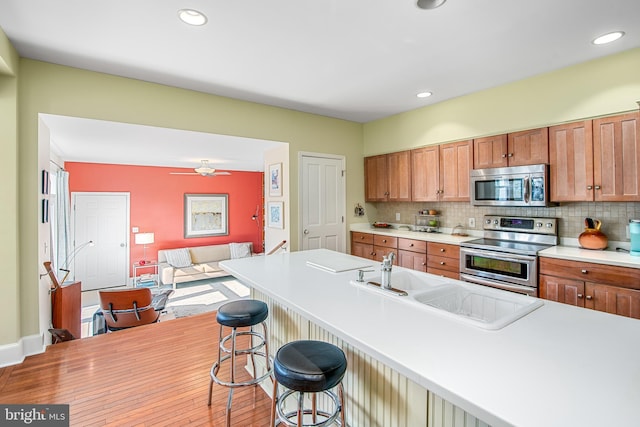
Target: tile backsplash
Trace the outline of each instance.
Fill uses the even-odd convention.
[[[511,208],[497,207],[475,207],[467,203],[454,202],[438,203],[414,202],[381,202],[372,204],[376,211],[375,218],[368,217],[371,222],[378,221],[394,223],[414,224],[414,216],[419,210],[432,209],[439,211],[441,227],[452,228],[459,224],[468,230],[468,218],[475,218],[476,230],[482,230],[482,219],[484,215],[508,215],[532,217],[553,217],[558,218],[558,233],[561,238],[577,238],[584,229],[584,219],[588,217],[602,221],[601,230],[608,236],[609,240],[624,242],[630,240],[626,236],[626,229],[629,219],[640,219],[640,202],[586,202],[564,203],[559,206],[544,208],[529,208],[515,207]],[[400,221],[396,220],[396,213],[400,213]]]

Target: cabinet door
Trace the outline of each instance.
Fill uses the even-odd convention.
[[[640,163],[640,113],[631,113],[593,120],[594,158],[594,184],[596,201],[640,201],[640,174],[638,170]]]
[[[539,297],[545,299],[581,307],[585,307],[585,301],[584,297],[585,293],[585,284],[581,281],[544,275],[539,275]]]
[[[411,155],[410,151],[405,151],[388,154],[387,157],[388,179],[388,201],[411,201]]]
[[[592,121],[589,120],[549,127],[549,152],[550,174],[550,200],[556,202],[571,201],[593,201],[594,196],[593,183],[593,144]]]
[[[419,149],[411,150],[411,158],[412,180],[411,184],[413,201],[438,201],[440,187],[439,180],[440,174],[439,169],[440,165],[439,158],[439,145],[424,147]]]
[[[476,169],[487,168],[504,167],[508,166],[507,151],[507,135],[505,134],[475,139],[473,141],[473,168]]]
[[[419,271],[426,272],[427,268],[426,259],[426,254],[422,253],[413,252],[404,250],[398,250],[398,264],[399,266]]]
[[[352,241],[351,248],[351,253],[352,255],[370,259],[374,259],[374,252],[373,245],[359,242],[355,241]]]
[[[640,290],[625,289],[614,286],[586,283],[586,296],[585,307],[609,313],[640,319]]]
[[[388,184],[387,179],[388,175],[387,164],[387,155],[378,155],[380,156],[365,157],[365,201],[386,201],[388,196]]]
[[[508,151],[507,155],[509,166],[513,166],[539,164],[546,164],[549,162],[548,145],[548,127],[534,129],[518,132],[508,134]]]
[[[440,189],[440,201],[470,201],[470,172],[473,160],[472,151],[473,146],[471,141],[463,141],[440,145]]]
[[[398,250],[394,248],[385,247],[381,246],[377,246],[373,245],[373,255],[372,259],[382,263],[383,258],[393,251],[394,257],[393,265],[398,265],[399,260],[398,255]]]

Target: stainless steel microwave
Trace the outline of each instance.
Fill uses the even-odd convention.
[[[537,207],[554,205],[549,200],[549,165],[544,164],[532,165],[500,168],[480,169],[472,170],[470,174],[471,199],[473,206],[496,206]]]

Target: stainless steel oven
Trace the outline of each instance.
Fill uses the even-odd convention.
[[[541,250],[557,244],[557,222],[555,218],[537,218],[507,217],[486,215],[483,222],[484,234],[483,238],[462,243],[460,250],[460,279],[465,281],[511,291],[532,296],[538,296],[538,258],[537,253]]]

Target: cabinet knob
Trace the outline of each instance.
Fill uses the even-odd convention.
[[[412,242],[409,246],[409,247],[413,247],[414,245]]]
[[[589,185],[587,186],[587,190],[592,190],[593,188],[593,186]]]
[[[501,154],[503,155],[500,157],[505,158],[507,157],[507,154]]]
[[[588,295],[586,297],[587,300],[591,300],[594,298],[592,296]]]
[[[361,236],[361,239],[365,239],[365,236]]]
[[[513,157],[513,153],[509,153],[508,156],[509,158]]]
[[[385,243],[388,241],[385,239],[383,239],[382,242]]]
[[[376,253],[375,252],[371,252],[370,255],[372,256],[376,256]]]
[[[425,266],[426,264],[427,263],[423,262],[422,265]]]
[[[588,271],[586,269],[582,269],[581,272],[583,274],[588,274]]]
[[[440,252],[445,252],[445,250],[446,249],[442,248],[441,247]]]
[[[596,185],[595,188],[596,190],[600,190],[601,188],[601,186],[600,185]]]
[[[445,265],[445,263],[446,262],[442,261],[441,260],[440,265]]]
[[[583,294],[579,294],[581,293],[577,294],[577,298],[579,299],[582,299],[583,298]]]

